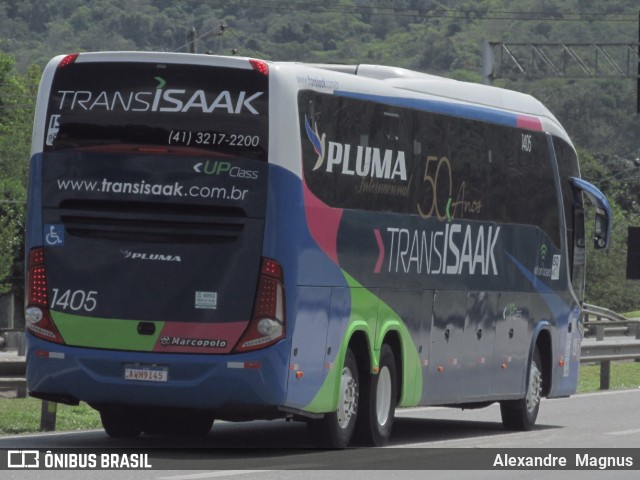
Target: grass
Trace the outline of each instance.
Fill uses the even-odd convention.
[[[0,397],[0,435],[6,435],[39,432],[42,402],[34,398],[12,398]],[[102,428],[98,413],[86,404],[82,403],[77,406],[57,405],[56,426],[56,431],[69,431]]]
[[[0,435],[8,435],[39,432],[40,420],[42,401],[32,398],[6,398],[0,397]],[[96,429],[102,428],[98,413],[82,402],[79,406],[57,405],[56,431],[66,431]],[[611,362],[611,389],[623,389],[640,388],[640,362],[627,361],[627,362]],[[600,366],[596,364],[581,365],[578,389],[578,393],[597,391],[599,387]]]
[[[626,361],[624,362],[611,362],[610,389],[625,389],[640,388],[640,362]],[[600,385],[600,364],[587,364],[580,367],[580,374],[578,388],[578,393],[583,393],[597,391]]]

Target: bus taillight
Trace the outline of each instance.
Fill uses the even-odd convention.
[[[58,68],[62,68],[72,64],[74,63],[79,55],[78,53],[73,53],[75,54],[70,54],[65,56],[60,62],[58,65]]]
[[[268,76],[269,72],[269,67],[267,63],[261,60],[250,59],[250,63],[251,65],[254,70],[266,76]]]
[[[276,261],[264,258],[262,262],[261,271],[254,306],[252,319],[244,335],[239,342],[235,349],[236,352],[243,352],[263,348],[280,340],[285,337],[285,297],[283,273],[281,265]]]
[[[61,336],[50,317],[48,306],[47,293],[46,271],[44,261],[44,248],[36,248],[30,251],[28,260],[27,285],[27,306],[25,310],[26,328],[34,335],[42,339],[58,343],[64,343]]]

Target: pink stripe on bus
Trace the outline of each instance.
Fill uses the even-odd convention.
[[[337,208],[332,208],[323,202],[311,192],[305,182],[303,181],[305,211],[308,227],[313,238],[325,254],[329,256],[337,266],[339,264],[337,250],[337,240],[338,230],[343,212],[343,209]]]
[[[536,117],[527,116],[521,115],[517,115],[517,127],[524,129],[538,131],[542,131],[542,127],[540,119]]]

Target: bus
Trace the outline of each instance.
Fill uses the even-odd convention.
[[[101,52],[57,56],[44,69],[37,100],[30,165],[26,243],[27,386],[31,397],[66,404],[85,402],[98,411],[108,436],[133,438],[141,434],[207,435],[215,420],[293,419],[307,422],[310,436],[320,446],[383,445],[390,437],[396,408],[431,405],[476,409],[499,401],[504,428],[525,431],[534,426],[542,397],[567,397],[576,390],[583,325],[581,309],[585,275],[585,197],[595,205],[595,248],[608,246],[612,216],[605,196],[580,176],[576,152],[565,130],[540,102],[524,94],[387,66],[310,64],[207,55],[143,52]]]

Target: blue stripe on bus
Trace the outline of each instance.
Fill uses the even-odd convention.
[[[334,94],[338,96],[375,102],[401,107],[441,114],[492,123],[512,127],[526,128],[534,130],[541,130],[538,118],[531,116],[521,115],[486,107],[433,100],[365,94],[345,91],[335,91]]]
[[[263,256],[278,260],[284,268],[285,298],[287,310],[287,335],[297,352],[291,358],[285,406],[302,409],[316,398],[327,374],[326,362],[334,362],[339,351],[335,347],[330,355],[325,353],[325,345],[341,345],[351,311],[351,301],[349,285],[340,268],[321,248],[311,234],[306,218],[302,180],[292,172],[278,165],[270,164],[267,208],[263,246]],[[294,378],[298,367],[304,371],[304,381]],[[294,339],[293,330],[298,332]]]
[[[536,292],[538,292],[543,300],[547,305],[552,313],[556,315],[555,321],[559,324],[566,324],[567,316],[571,309],[569,304],[554,290],[543,282],[514,257],[505,251],[505,254],[514,264],[526,278],[530,281]]]
[[[267,207],[263,245],[263,255],[278,260],[286,272],[295,272],[297,284],[309,286],[326,286],[347,287],[348,285],[340,269],[320,247],[316,242],[310,232],[305,213],[302,180],[292,172],[277,165],[270,164]],[[289,278],[285,273],[285,283]],[[291,285],[291,291],[296,285]]]

